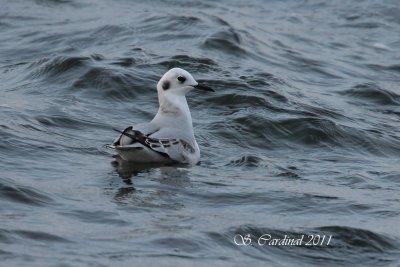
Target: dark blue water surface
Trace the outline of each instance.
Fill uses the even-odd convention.
[[[0,266],[337,266],[400,266],[400,5],[398,0],[318,1],[231,1],[28,0],[0,1]],[[181,67],[192,73],[194,77],[215,89],[215,93],[188,95],[196,136],[202,152],[201,164],[194,166],[138,166],[113,157],[113,152],[103,147],[117,137],[112,128],[122,129],[130,125],[151,120],[158,108],[156,82],[171,67]],[[257,243],[262,235],[278,240],[304,238],[300,245]],[[317,244],[310,246],[305,243],[312,236]]]

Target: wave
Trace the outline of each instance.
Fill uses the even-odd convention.
[[[0,199],[28,205],[37,206],[45,206],[50,204],[53,202],[52,198],[48,196],[44,193],[40,192],[36,189],[26,186],[18,185],[10,180],[0,178]]]
[[[400,95],[397,94],[389,90],[382,88],[375,84],[371,83],[362,83],[364,84],[359,84],[347,90],[340,92],[343,95],[356,99],[375,104],[386,105],[400,105]]]
[[[68,239],[49,233],[39,231],[23,230],[11,230],[1,229],[0,227],[0,242],[4,243],[13,244],[15,245],[18,241],[22,243],[27,242],[27,240],[32,240],[42,242],[49,242],[54,243],[52,242],[61,243],[72,243]]]
[[[166,69],[170,69],[174,67],[178,67],[186,69],[189,71],[192,70],[196,72],[196,73],[205,72],[210,72],[218,70],[218,64],[213,60],[209,58],[205,57],[196,57],[188,55],[182,54],[178,55],[175,55],[165,60],[156,63],[158,66],[158,64],[166,67]]]
[[[203,49],[216,49],[224,53],[228,53],[233,54],[240,56],[247,54],[246,50],[241,46],[241,38],[239,34],[232,28],[221,30],[218,32],[214,33],[207,37],[203,44]]]
[[[71,87],[72,92],[84,92],[97,98],[108,99],[114,99],[120,101],[128,100],[134,98],[145,88],[138,77],[135,77],[130,74],[110,69],[106,67],[92,67],[87,71],[80,75],[80,77],[75,80]]]
[[[232,228],[228,231],[221,233],[209,232],[208,237],[221,246],[223,246],[227,249],[241,253],[248,258],[253,258],[266,261],[273,262],[278,258],[280,264],[290,264],[295,261],[299,264],[309,264],[314,265],[317,261],[324,265],[350,265],[369,264],[373,263],[378,266],[386,266],[396,262],[396,256],[398,256],[399,243],[395,239],[369,230],[345,226],[325,226],[313,228],[306,228],[297,230],[289,229],[282,229],[259,227],[252,225],[243,225],[236,228]],[[271,239],[277,239],[281,240],[285,238],[302,239],[301,245],[284,246],[286,245],[276,246],[267,242],[262,242],[258,243],[259,238],[265,234],[271,235]],[[311,235],[320,237],[312,240],[321,240],[322,235],[326,237],[325,241],[332,235],[329,245],[325,245],[311,246],[304,245],[311,239]],[[248,233],[251,240],[251,245],[245,246],[238,246],[233,242],[236,235],[246,236]],[[240,244],[241,239],[237,238]],[[351,254],[347,253],[350,249]]]
[[[80,67],[86,66],[91,57],[79,57],[57,56],[49,59],[48,58],[44,58],[31,64],[28,68],[33,69],[33,70],[30,74],[29,78],[35,78],[39,77],[50,78],[56,78],[69,72],[77,72]]]

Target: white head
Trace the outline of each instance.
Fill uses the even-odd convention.
[[[157,85],[157,90],[160,96],[183,96],[190,91],[194,89],[199,89],[207,91],[215,91],[207,86],[199,85],[198,83],[192,76],[190,73],[180,68],[173,68],[164,74],[160,80]]]
[[[192,127],[192,122],[189,108],[185,96],[186,93],[194,89],[197,89],[209,91],[214,91],[214,90],[206,86],[201,85],[193,78],[191,74],[184,70],[179,68],[173,68],[164,74],[157,85],[158,97],[160,106],[157,115],[153,120],[156,120],[158,124],[166,123],[164,117],[166,115],[174,117],[184,117],[183,121],[178,122],[181,124],[187,124],[190,130]]]
[[[191,74],[184,70],[179,68],[173,68],[164,74],[157,85],[159,104],[159,110],[153,120],[156,125],[166,125],[170,128],[173,123],[173,127],[186,128],[185,132],[193,134],[192,120],[189,108],[185,97],[186,93],[194,89],[197,89],[209,91],[214,91],[214,90],[206,86],[201,85],[193,78]],[[165,119],[168,117],[171,117],[175,119]]]

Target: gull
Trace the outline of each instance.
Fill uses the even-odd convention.
[[[122,131],[117,130],[120,134],[109,147],[114,148],[123,160],[141,163],[171,163],[176,162],[180,163],[197,164],[200,159],[200,150],[194,135],[191,115],[185,94],[193,90],[215,91],[209,87],[200,84],[194,79],[190,73],[180,68],[173,68],[166,72],[157,84],[159,107],[158,111],[154,118],[148,123],[142,123],[131,126]]]

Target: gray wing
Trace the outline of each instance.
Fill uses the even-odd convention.
[[[163,153],[167,155],[172,159],[181,162],[187,161],[185,155],[187,154],[191,154],[195,153],[195,149],[187,142],[181,139],[165,139],[147,138],[146,142],[149,144],[152,149],[160,153]]]
[[[163,128],[151,134],[149,137],[159,142],[156,145],[162,144],[162,146],[158,148],[168,155],[171,158],[183,162],[187,161],[191,157],[197,153],[196,148],[196,142],[193,136],[188,135],[187,131],[179,131],[175,128]],[[174,138],[169,138],[172,136]]]
[[[152,134],[146,135],[139,131],[129,128],[122,132],[121,131],[121,135],[126,137],[133,141],[132,143],[136,142],[147,148],[173,160],[181,162],[187,161],[186,160],[185,154],[193,154],[196,152],[194,147],[188,142],[182,139],[176,138],[156,138],[152,136],[157,136],[157,131]]]

